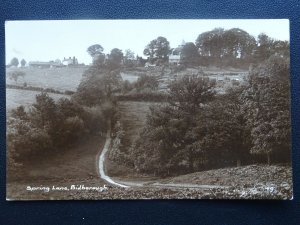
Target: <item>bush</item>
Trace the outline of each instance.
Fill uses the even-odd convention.
[[[134,85],[137,91],[140,91],[145,89],[156,90],[157,90],[159,82],[158,81],[156,77],[154,76],[143,75],[139,77],[137,81]]]
[[[114,125],[112,134],[113,137],[110,150],[109,153],[109,158],[114,161],[120,163],[124,165],[130,165],[131,159],[130,161],[130,157],[127,154],[122,151],[124,137],[125,133],[122,125],[120,121],[116,121],[115,125]]]
[[[104,114],[102,108],[99,106],[94,106],[92,107],[85,107],[84,110],[83,118],[85,129],[91,134],[96,134],[100,132],[102,133],[106,131],[107,127],[107,119]]]

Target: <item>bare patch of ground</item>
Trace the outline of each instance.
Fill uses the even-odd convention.
[[[165,179],[160,182],[165,183],[183,183],[188,182],[192,184],[222,185],[230,186],[243,185],[254,185],[260,182],[264,182],[265,183],[269,182],[276,183],[284,183],[282,182],[292,183],[292,171],[291,166],[277,165],[270,165],[272,166],[264,165],[249,165],[249,166],[219,169],[193,173],[172,178]]]

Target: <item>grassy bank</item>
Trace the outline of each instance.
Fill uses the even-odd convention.
[[[7,199],[33,199],[72,199],[76,194],[76,198],[86,198],[88,193],[87,191],[55,191],[45,192],[40,190],[34,191],[26,190],[28,186],[35,187],[62,187],[74,185],[97,186],[103,186],[105,182],[98,177],[97,157],[103,146],[105,141],[105,137],[97,136],[90,136],[88,139],[74,147],[65,150],[60,153],[37,160],[33,160],[27,168],[24,168],[24,174],[23,178],[17,181],[7,183]]]

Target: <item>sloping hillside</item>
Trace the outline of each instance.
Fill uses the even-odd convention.
[[[11,68],[7,69],[6,74],[6,84],[23,86],[25,82],[27,86],[46,88],[51,88],[63,92],[67,90],[71,91],[75,91],[81,80],[84,72],[89,67],[78,67],[70,68],[66,67],[62,68],[48,68],[44,69],[36,68],[29,68]],[[14,71],[18,71],[26,73],[24,77],[19,77],[16,81],[10,78],[9,74]]]

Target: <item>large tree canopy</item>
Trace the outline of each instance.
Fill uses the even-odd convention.
[[[216,28],[216,29],[200,34],[196,40],[196,45],[199,49],[200,54],[203,56],[209,56],[216,57],[220,57],[222,51],[223,41],[224,29],[220,28]]]
[[[255,38],[243,30],[238,28],[234,28],[229,30],[225,30],[221,28],[215,28],[217,29],[200,34],[196,40],[196,45],[199,49],[201,56],[210,56],[218,58],[224,57],[239,58],[245,58],[253,53],[252,51],[256,45]]]
[[[113,65],[114,66],[119,66],[123,60],[123,54],[122,50],[118,49],[119,48],[115,48],[113,49],[112,49],[108,58],[109,58],[109,63]]]
[[[16,66],[16,68],[19,64],[19,62],[18,58],[14,57],[14,59],[13,57],[10,63],[11,66]]]
[[[144,51],[144,55],[149,56],[149,57],[151,60],[162,59],[167,59],[169,52],[170,49],[169,42],[165,37],[161,37],[161,36],[153,40],[145,47]]]
[[[251,153],[256,154],[266,155],[268,163],[270,163],[271,155],[274,155],[281,158],[284,157],[289,156],[290,148],[290,99],[289,68],[289,61],[288,59],[276,56],[272,56],[267,62],[252,70],[248,80],[249,85],[243,94],[244,108],[248,126],[251,128],[252,144]]]
[[[184,111],[192,114],[196,112],[196,111],[200,106],[200,104],[204,104],[212,100],[215,95],[215,89],[214,91],[215,84],[210,79],[206,78],[201,75],[185,75],[180,79],[171,83],[169,92],[170,96],[170,104],[175,106]]]
[[[191,42],[186,42],[181,51],[182,57],[185,63],[190,64],[192,64],[198,60],[199,55],[198,50],[195,44]]]
[[[104,48],[99,44],[93,44],[95,45],[90,45],[92,46],[88,47],[87,51],[89,54],[93,59],[94,60],[95,60],[102,55],[103,55]]]
[[[27,62],[26,63],[25,59],[22,59],[21,62],[21,66],[24,67],[25,66]]]

